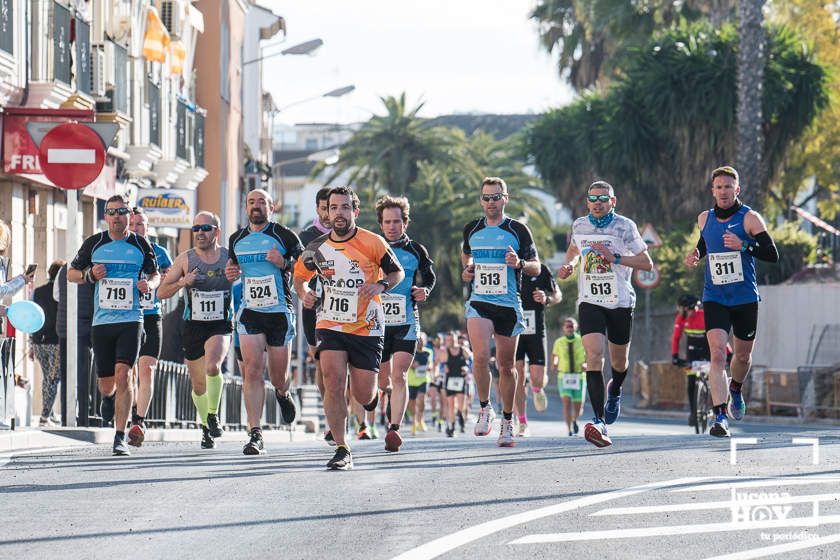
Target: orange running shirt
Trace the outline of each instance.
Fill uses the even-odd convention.
[[[402,269],[401,265],[388,244],[382,237],[368,230],[357,227],[355,234],[345,241],[334,241],[329,233],[315,239],[307,245],[301,258],[294,265],[294,277],[308,282],[317,272],[321,279],[322,293],[317,304],[317,316],[316,329],[327,329],[362,336],[384,336],[384,318],[379,294],[370,299],[358,295],[358,288],[365,283],[374,283],[385,275]],[[308,267],[315,268],[316,264],[319,270],[309,270]]]

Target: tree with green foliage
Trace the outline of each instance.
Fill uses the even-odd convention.
[[[731,162],[735,153],[736,57],[739,36],[731,23],[715,29],[706,22],[666,30],[625,60],[621,75],[604,94],[590,93],[571,105],[547,113],[530,128],[525,144],[548,190],[553,191],[560,201],[576,208],[584,188],[595,179],[605,179],[617,187],[622,208],[637,219],[653,221],[665,227],[695,219],[698,210],[712,205],[708,188],[710,171],[722,163]],[[787,153],[828,101],[826,72],[800,37],[789,28],[771,26],[768,30],[768,54],[762,93],[764,148],[763,158],[770,172],[761,184],[750,182],[751,188],[741,193],[750,204],[761,207],[767,195],[768,183],[775,177]]]

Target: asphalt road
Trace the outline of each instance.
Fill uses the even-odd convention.
[[[55,453],[12,458],[0,471],[0,558],[289,558],[293,559],[494,558],[754,558],[777,554],[779,558],[840,558],[840,432],[830,429],[740,424],[733,435],[756,440],[754,444],[738,443],[735,465],[731,464],[731,441],[693,435],[684,422],[623,418],[610,431],[615,445],[599,451],[579,437],[562,436],[557,407],[531,421],[533,436],[508,449],[498,448],[493,437],[467,435],[448,440],[436,432],[407,439],[400,454],[386,454],[381,440],[353,443],[355,470],[348,472],[327,472],[324,467],[333,450],[322,441],[271,443],[264,457],[241,456],[244,433],[226,434],[217,450],[201,451],[196,443],[148,444],[128,458],[112,458],[108,447],[94,446]],[[811,442],[793,443],[793,438],[818,438],[819,446],[816,466]]]

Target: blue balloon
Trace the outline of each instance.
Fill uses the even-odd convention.
[[[25,300],[13,303],[7,310],[7,315],[9,320],[16,330],[29,334],[36,332],[43,327],[45,320],[45,315],[43,309],[33,301]]]

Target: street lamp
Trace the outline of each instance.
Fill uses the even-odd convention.
[[[244,66],[269,58],[282,55],[302,55],[311,54],[323,45],[323,39],[317,38],[285,49],[279,52],[258,57],[258,58],[243,62],[242,66]]]
[[[338,98],[350,93],[356,89],[353,84],[337,88],[322,94],[298,100],[278,108],[275,112],[281,112],[291,107],[321,98]]]

